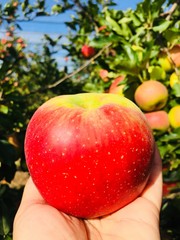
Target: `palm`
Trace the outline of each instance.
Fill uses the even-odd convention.
[[[138,240],[145,239],[159,239],[159,228],[158,230],[159,213],[161,202],[161,190],[162,186],[161,167],[160,159],[158,153],[156,154],[154,166],[154,170],[150,178],[150,181],[142,195],[130,204],[118,211],[108,216],[102,218],[83,220],[67,215],[46,204],[38,192],[31,180],[28,181],[21,206],[15,219],[14,226],[15,229],[14,234],[14,240],[28,239],[58,240],[62,239],[73,240],[77,239],[80,240],[95,240],[138,239]]]

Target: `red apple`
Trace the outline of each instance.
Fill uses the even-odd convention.
[[[167,112],[163,110],[159,111],[158,111],[147,113],[145,113],[145,115],[150,126],[153,130],[167,130],[169,127],[169,120]]]
[[[149,81],[145,81],[136,89],[134,97],[137,104],[141,109],[148,112],[150,111],[154,111],[162,109],[166,104],[168,99],[168,91],[165,85],[158,81],[154,80],[147,80]]]
[[[8,37],[10,37],[14,34],[10,31],[8,31],[4,34]]]
[[[100,69],[99,74],[99,75],[104,82],[105,82],[109,81],[108,76],[108,71],[105,69]]]
[[[111,85],[109,89],[109,93],[117,94],[123,96],[123,90],[125,86],[124,84],[118,85],[124,80],[125,76],[120,76],[115,79],[114,80]]]
[[[23,45],[24,41],[20,36],[19,38],[17,38],[16,42],[18,43],[22,43]]]
[[[126,205],[138,197],[143,190],[147,182],[151,170],[154,147],[154,139],[150,128],[143,113],[134,103],[127,99],[114,94],[104,93],[83,93],[74,95],[63,95],[51,99],[38,108],[29,123],[26,134],[25,141],[25,153],[28,168],[33,180],[39,191],[47,203],[66,213],[77,217],[86,218],[93,218],[103,216],[111,213]]]
[[[178,44],[174,46],[169,50],[171,59],[172,59],[176,67],[180,67],[180,44]]]
[[[95,49],[92,47],[87,45],[83,45],[81,49],[81,51],[82,55],[86,58],[90,58],[90,57],[94,56],[95,52]]]
[[[3,38],[1,40],[1,44],[3,45],[7,43],[7,39]]]

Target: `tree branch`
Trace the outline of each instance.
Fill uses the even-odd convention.
[[[61,83],[75,75],[80,72],[89,65],[103,53],[101,52],[103,52],[113,44],[111,43],[109,43],[109,44],[103,47],[99,52],[86,62],[80,67],[73,72],[65,76],[56,82],[47,86],[47,89],[49,89],[53,88],[57,86]]]
[[[85,16],[90,20],[90,23],[91,21],[94,25],[96,30],[98,27],[97,22],[96,21],[87,10],[86,7],[81,4],[79,0],[74,0],[74,3],[77,5],[84,15]]]
[[[165,12],[161,14],[162,18],[164,16],[166,16],[166,20],[170,20],[171,17],[173,13],[176,9],[180,3],[180,0],[177,0],[177,2],[173,4],[169,10],[170,11]]]

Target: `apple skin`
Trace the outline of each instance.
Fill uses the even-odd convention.
[[[169,112],[168,114],[169,118],[170,124],[173,128],[177,128],[180,127],[180,105],[179,105],[172,107]]]
[[[169,72],[172,71],[173,67],[172,63],[168,57],[166,53],[163,52],[159,54],[159,60],[158,61],[160,65],[165,72]]]
[[[178,44],[174,46],[169,50],[170,54],[171,57],[174,63],[177,68],[180,67],[180,44]]]
[[[107,215],[117,210],[126,205],[138,197],[143,190],[148,180],[151,171],[154,149],[154,140],[153,135],[144,115],[141,111],[134,103],[127,99],[114,94],[104,93],[82,93],[82,94],[58,96],[49,100],[37,109],[30,121],[28,125],[25,140],[25,153],[27,165],[31,176],[40,193],[47,203],[65,213],[82,218],[94,218]]]
[[[148,112],[153,111],[159,110],[163,108],[166,104],[168,99],[168,91],[165,85],[164,86],[161,82],[154,80],[148,80],[139,85],[135,92],[134,97],[136,104],[143,110]]]
[[[81,49],[82,56],[83,55],[85,58],[89,58],[95,55],[95,49],[92,47],[88,45],[83,45]]]
[[[160,130],[164,131],[168,129],[169,127],[169,120],[167,112],[163,110],[161,110],[159,111],[152,112],[146,113],[145,112],[145,117],[146,117],[149,124],[151,128],[151,129],[156,130]]]
[[[109,81],[108,76],[108,71],[105,69],[101,69],[100,68],[99,75],[104,82],[108,82]]]
[[[171,87],[172,88],[173,88],[175,84],[180,84],[180,76],[177,76],[179,75],[175,72],[174,72],[170,75],[170,79],[169,83]]]
[[[114,80],[111,85],[109,89],[109,93],[117,94],[121,96],[124,96],[123,91],[123,90],[125,86],[125,84],[118,85],[120,84],[118,83],[120,83],[124,80],[125,76],[120,76],[115,79]]]

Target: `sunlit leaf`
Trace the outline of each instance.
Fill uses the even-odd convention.
[[[172,23],[172,21],[165,20],[163,21],[156,26],[155,26],[151,29],[153,29],[153,31],[161,33],[167,29]]]

